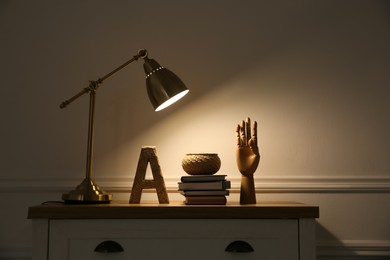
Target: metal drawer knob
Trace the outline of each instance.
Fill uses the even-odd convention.
[[[101,242],[97,247],[96,247],[94,251],[100,253],[116,253],[123,252],[124,250],[123,248],[118,242],[110,240],[109,240]]]
[[[232,242],[227,246],[225,250],[226,252],[235,253],[247,253],[254,252],[254,250],[252,246],[247,242],[241,240],[237,240]]]

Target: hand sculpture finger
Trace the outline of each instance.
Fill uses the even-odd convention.
[[[257,121],[254,121],[253,128],[253,137],[255,141],[255,145],[257,146]]]
[[[255,120],[253,124],[252,136],[249,141],[249,145],[252,149],[253,148],[257,147],[257,123]]]
[[[248,144],[249,146],[249,142],[251,138],[251,121],[249,117],[247,117],[245,126],[246,136]]]
[[[237,125],[236,132],[236,140],[237,146],[241,146],[242,142],[241,144],[240,133],[240,125]]]
[[[247,146],[247,141],[248,141],[245,131],[246,125],[245,127],[245,122],[246,121],[242,120],[240,128],[241,140],[241,146]]]

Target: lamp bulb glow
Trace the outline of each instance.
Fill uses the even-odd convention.
[[[163,103],[154,110],[157,112],[161,110],[162,110],[171,105],[186,95],[189,91],[190,90],[185,90],[172,97]]]

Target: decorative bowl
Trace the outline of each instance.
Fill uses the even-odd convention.
[[[217,153],[188,153],[190,154],[186,154],[182,160],[182,167],[185,172],[190,175],[212,175],[216,173],[220,168],[221,165],[221,161]]]

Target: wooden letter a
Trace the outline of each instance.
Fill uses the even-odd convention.
[[[169,203],[169,200],[164,181],[162,174],[161,168],[159,164],[156,149],[156,147],[144,146],[146,147],[142,147],[138,164],[133,184],[130,198],[129,203],[138,204],[140,203],[142,193],[143,189],[156,189],[159,203]],[[145,180],[145,177],[148,163],[150,163],[153,176],[153,180]]]

